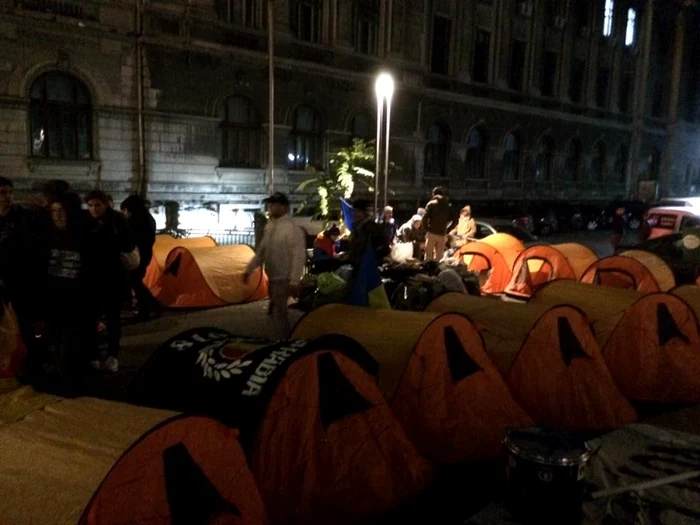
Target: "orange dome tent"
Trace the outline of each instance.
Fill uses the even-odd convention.
[[[217,245],[216,241],[211,237],[184,238],[178,239],[166,234],[161,235],[157,235],[153,249],[153,255],[146,270],[144,279],[144,283],[151,291],[155,297],[160,291],[160,281],[163,275],[167,257],[171,250],[177,247],[191,248],[212,247]]]
[[[537,287],[547,282],[557,279],[567,279],[578,280],[589,266],[598,259],[595,253],[585,246],[575,243],[556,245],[538,245],[528,248],[519,255],[513,266],[512,278],[506,289],[506,294],[521,297],[530,297]]]
[[[13,378],[18,375],[24,363],[24,359],[26,355],[26,349],[21,337],[18,323],[11,305],[6,305],[0,300],[0,380],[7,378]]]
[[[471,270],[481,274],[481,292],[487,294],[502,293],[512,276],[511,271],[514,260],[525,249],[523,244],[515,238],[506,234],[495,234],[485,238],[481,241],[468,243],[459,249],[455,255]]]
[[[436,298],[427,311],[464,313],[469,316],[480,329],[484,337],[487,352],[506,379],[516,400],[538,425],[571,430],[599,430],[615,428],[636,421],[636,413],[616,387],[603,359],[587,318],[580,310],[566,305],[551,307],[525,305],[452,293]]]
[[[630,250],[619,254],[624,257],[628,257],[636,260],[641,263],[649,270],[656,280],[659,287],[660,291],[666,292],[672,290],[676,285],[676,281],[673,272],[666,262],[654,253],[643,250]]]
[[[671,293],[683,299],[693,310],[698,318],[700,320],[700,286],[694,285],[685,285],[674,288]]]
[[[267,277],[261,269],[257,269],[246,283],[243,279],[247,265],[254,256],[254,251],[246,245],[197,248],[173,248],[167,258],[159,292],[156,297],[162,304],[172,307],[213,307],[250,302],[263,299],[267,296]]]
[[[666,293],[643,294],[628,290],[595,286],[569,281],[555,281],[539,289],[532,298],[531,303],[548,305],[571,304],[583,309],[594,324],[594,332],[603,351],[603,356],[619,389],[628,399],[637,401],[695,403],[700,402],[700,330],[697,317],[686,301],[672,294]]]
[[[491,246],[499,251],[510,268],[512,268],[516,259],[525,249],[525,247],[523,243],[515,237],[504,233],[496,233],[486,237],[480,241]]]
[[[79,398],[54,402],[18,421],[0,427],[0,484],[3,496],[0,500],[0,516],[7,525],[44,524],[122,525],[128,523],[209,523],[214,516],[220,524],[264,525],[268,521],[261,498],[237,440],[237,432],[209,419],[184,417],[174,413],[88,398]]]
[[[609,256],[595,262],[584,272],[579,281],[588,284],[594,284],[617,288],[630,289],[646,293],[659,292],[659,286],[653,274],[645,265],[633,258],[620,256]]]
[[[458,462],[494,456],[499,453],[505,428],[531,424],[531,420],[514,401],[505,383],[484,350],[482,338],[471,322],[463,315],[409,312],[386,310],[377,311],[341,305],[327,305],[311,312],[300,320],[293,332],[294,338],[308,338],[324,334],[336,333],[351,337],[361,343],[379,364],[379,385],[392,410],[412,441],[423,455],[438,462]]]
[[[227,332],[212,328],[199,328],[180,334],[156,351],[142,369],[132,388],[131,400],[152,406],[170,407],[211,416],[228,425],[241,428],[241,440],[248,455],[250,466],[274,524],[331,523],[358,523],[379,516],[418,493],[429,482],[432,468],[417,452],[392,414],[375,383],[376,362],[355,342],[343,337],[326,337],[312,342],[298,341],[273,343],[233,337]]]

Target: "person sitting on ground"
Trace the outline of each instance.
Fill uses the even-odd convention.
[[[413,259],[422,259],[422,250],[424,249],[425,239],[425,232],[422,226],[422,218],[420,215],[416,214],[406,223],[399,228],[399,238],[402,243],[413,243]]]
[[[390,245],[393,245],[396,239],[397,233],[397,228],[395,220],[393,216],[393,207],[389,206],[386,206],[383,211],[383,215],[381,224],[383,228],[385,237],[387,238]]]
[[[343,263],[340,258],[340,254],[336,253],[335,245],[340,235],[340,230],[337,225],[333,225],[326,230],[320,233],[314,241],[313,246],[313,257],[312,257],[314,273],[319,273],[332,272],[338,269]]]
[[[471,213],[471,207],[468,205],[461,209],[458,225],[449,232],[451,240],[451,248],[459,248],[463,246],[468,242],[473,241],[477,231],[476,224]]]

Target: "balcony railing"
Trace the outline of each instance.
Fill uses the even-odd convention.
[[[187,230],[187,237],[195,237],[210,236],[221,246],[227,246],[245,244],[255,248],[255,231],[217,230],[194,229]]]
[[[79,2],[67,0],[21,0],[17,2],[17,7],[22,10],[31,11],[92,21],[98,21],[97,7],[93,4],[84,4]]]

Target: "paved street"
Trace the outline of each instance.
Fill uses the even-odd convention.
[[[270,332],[271,322],[266,313],[268,302],[264,301],[258,303],[195,311],[182,310],[168,311],[160,318],[150,322],[125,326],[122,342],[121,372],[106,395],[110,397],[121,397],[126,386],[138,369],[153,351],[170,338],[190,328],[209,326],[225,329],[237,335],[253,337],[264,337]],[[576,234],[563,234],[546,238],[547,242],[553,244],[569,242],[579,242],[591,248],[601,257],[610,255],[612,251],[609,241],[610,231],[584,232]],[[291,321],[293,325],[302,315],[300,311],[290,310]],[[634,242],[633,235],[628,241]]]

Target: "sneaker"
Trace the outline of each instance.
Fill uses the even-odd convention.
[[[109,356],[106,361],[104,368],[108,371],[114,373],[118,372],[119,368],[119,363],[117,358]]]
[[[90,368],[94,370],[99,371],[101,368],[101,364],[99,360],[94,360],[90,362]]]

